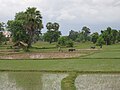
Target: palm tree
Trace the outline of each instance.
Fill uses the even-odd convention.
[[[53,28],[53,24],[50,22],[49,21],[46,25],[46,27],[49,31]]]
[[[54,24],[52,25],[54,30],[57,31],[59,28],[59,24],[55,22],[56,23],[52,23]]]
[[[82,34],[83,32],[85,41],[87,41],[88,35],[91,33],[89,28],[85,26],[82,28]]]
[[[59,24],[55,22],[55,23],[48,22],[46,25],[46,27],[48,30],[44,35],[44,37],[45,41],[49,41],[50,43],[55,42],[57,42],[59,37],[60,37],[61,33],[58,29],[59,29]]]
[[[33,40],[33,37],[36,32],[41,30],[43,27],[42,21],[42,17],[40,13],[41,12],[35,9],[37,8],[32,7],[34,8],[28,8],[25,13],[25,17],[24,24],[25,29],[27,32],[29,36],[28,45],[30,47]]]
[[[110,45],[111,44],[112,34],[111,33],[112,29],[109,27],[108,26],[107,30],[102,31],[102,37],[103,37],[106,44],[106,45]]]

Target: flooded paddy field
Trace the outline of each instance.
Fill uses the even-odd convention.
[[[75,82],[76,90],[120,90],[120,74],[82,74],[84,75],[80,75],[77,77]]]
[[[70,73],[62,73],[44,72],[0,72],[0,90],[119,90],[120,88],[120,74],[92,74]]]

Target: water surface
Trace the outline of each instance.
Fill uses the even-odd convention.
[[[0,72],[0,90],[76,90],[74,89],[79,90],[120,90],[120,74],[87,74],[65,73],[56,73],[48,72],[50,73],[36,72]]]

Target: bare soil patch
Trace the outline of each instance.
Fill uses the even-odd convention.
[[[87,54],[82,54],[78,52],[48,52],[46,53],[24,53],[18,54],[14,53],[16,54],[6,55],[0,55],[0,59],[47,59],[50,58],[48,59],[59,58],[72,58],[82,56]]]

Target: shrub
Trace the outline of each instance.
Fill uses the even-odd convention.
[[[63,36],[59,38],[58,41],[58,45],[60,46],[73,47],[73,41],[66,36]]]
[[[66,41],[66,46],[69,47],[73,47],[73,42],[70,38],[70,40]]]

